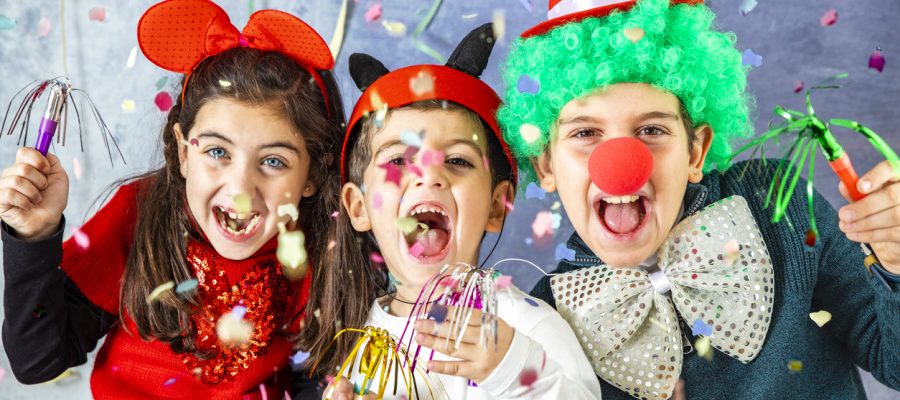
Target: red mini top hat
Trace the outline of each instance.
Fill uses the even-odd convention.
[[[355,53],[350,56],[350,74],[356,84],[363,92],[349,118],[341,153],[341,175],[343,184],[348,180],[347,164],[359,122],[362,117],[377,111],[384,106],[395,108],[426,100],[445,100],[459,104],[477,114],[490,128],[501,145],[511,167],[512,181],[515,182],[517,175],[516,164],[511,152],[503,139],[495,114],[502,101],[491,87],[478,78],[486,67],[494,42],[492,24],[488,23],[473,30],[459,44],[445,65],[413,65],[389,72],[381,62],[366,54]],[[415,80],[430,80],[431,86],[425,81],[426,91],[416,87]]]
[[[633,7],[637,2],[637,0],[622,1],[623,0],[549,0],[548,7],[547,20],[527,30],[520,35],[525,38],[541,35],[561,25],[572,22],[576,22],[589,17],[601,17],[609,15],[612,11],[617,10],[627,11]],[[704,0],[670,0],[670,4],[702,4]]]

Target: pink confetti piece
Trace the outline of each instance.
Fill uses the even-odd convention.
[[[839,15],[835,9],[828,10],[820,19],[821,26],[830,26],[835,24]]]
[[[76,181],[81,179],[83,173],[81,165],[79,160],[76,156],[72,161],[73,165],[73,173],[75,177]]]
[[[415,257],[419,257],[424,251],[424,247],[421,243],[417,242],[416,241],[409,249],[409,253]]]
[[[1,368],[0,369],[0,380],[1,380],[5,377],[6,371],[5,369]]]
[[[402,177],[402,173],[397,165],[389,163],[385,163],[377,166],[385,170],[385,182],[393,183],[399,187]]]
[[[338,211],[336,211],[331,214],[331,217],[337,219],[340,214],[340,212]]]
[[[365,14],[366,21],[371,22],[378,20],[382,14],[382,3],[379,2],[369,7]]]
[[[42,17],[38,24],[38,33],[39,37],[47,37],[52,27],[50,20],[46,17]]]
[[[877,70],[880,74],[883,71],[885,64],[885,59],[881,50],[881,49],[876,47],[876,48],[870,56],[868,64],[868,68]]]
[[[423,168],[427,168],[433,165],[438,166],[443,164],[445,159],[445,154],[443,151],[435,150],[427,150],[422,153],[421,159],[421,163]]]
[[[197,138],[193,138],[190,140],[190,144],[193,146],[199,147],[199,140]]]
[[[75,241],[76,245],[82,250],[87,250],[90,246],[90,241],[88,235],[81,230],[80,228],[76,228],[73,232],[72,236]]]
[[[495,279],[495,286],[497,290],[500,290],[509,288],[512,284],[512,277],[508,275],[501,275],[501,276]]]
[[[489,161],[487,155],[483,155],[482,158],[483,166],[484,168],[489,170],[490,169],[489,165]]]
[[[508,212],[512,212],[514,210],[514,206],[513,203],[508,200],[504,200],[504,204],[508,211]]]
[[[94,21],[101,22],[105,22],[106,18],[106,12],[104,7],[94,7],[89,10],[88,14],[89,20]]]
[[[407,166],[408,170],[413,174],[420,178],[424,175],[422,171],[417,165],[413,164]]]
[[[168,92],[163,91],[158,93],[155,97],[154,102],[155,104],[161,112],[166,112],[170,110],[173,105],[173,101],[171,97]]]
[[[382,264],[384,263],[384,259],[380,254],[376,252],[372,252],[370,256],[371,261],[376,262],[374,263]]]
[[[799,93],[803,90],[804,86],[804,82],[800,80],[795,80],[794,83],[794,93]]]
[[[536,216],[532,224],[532,228],[533,232],[535,238],[542,238],[553,234],[553,229],[554,219],[550,211],[540,211]]]
[[[372,207],[376,210],[380,210],[381,207],[383,202],[382,194],[380,193],[374,193],[373,196],[372,203]]]
[[[728,242],[727,242],[724,249],[725,257],[724,257],[727,264],[732,265],[739,259],[740,253],[740,247],[735,239],[732,239]]]
[[[335,240],[330,240],[327,246],[328,251],[329,250],[331,250],[335,248],[337,243]]]

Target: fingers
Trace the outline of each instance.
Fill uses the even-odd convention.
[[[839,212],[839,217],[842,222],[849,223],[853,223],[880,212],[900,205],[900,183],[891,183],[872,192],[864,198],[854,203],[849,204],[841,208]]]
[[[468,371],[469,367],[469,363],[462,361],[444,361],[430,360],[426,365],[429,371],[439,374],[458,376],[468,376],[472,374]]]
[[[461,341],[458,344],[456,340],[437,336],[426,333],[418,332],[415,338],[416,343],[424,347],[429,348],[441,353],[449,356],[466,360],[473,360],[480,354],[485,353],[481,346],[472,343]]]
[[[417,332],[431,335],[443,338],[448,338],[452,341],[456,341],[459,337],[461,342],[473,344],[478,344],[480,337],[481,329],[481,325],[470,325],[462,326],[463,333],[461,339],[459,335],[460,327],[458,324],[454,326],[449,320],[442,323],[438,323],[431,320],[420,320],[415,322],[414,327]]]
[[[35,149],[26,147],[22,147],[17,150],[16,157],[16,163],[24,163],[32,166],[45,174],[51,173],[51,164],[48,159]],[[56,158],[57,164],[60,162]],[[54,159],[57,157],[51,155]]]
[[[877,191],[888,184],[894,182],[900,182],[900,164],[889,162],[891,161],[882,161],[860,178],[857,184],[858,190],[864,194],[868,194]]]
[[[0,190],[0,211],[5,212],[14,207],[23,210],[30,210],[34,207],[34,203],[27,196],[12,188],[8,188]]]
[[[330,385],[325,391],[323,395],[323,399],[340,400],[351,400],[353,393],[353,386],[347,377],[341,377],[340,379]]]
[[[35,184],[23,177],[15,175],[0,178],[0,187],[5,191],[10,190],[19,194],[25,197],[31,205],[37,205],[41,203],[43,199],[41,192]]]
[[[842,219],[839,223],[840,229],[847,234],[887,228],[900,228],[900,202],[892,207],[886,209],[864,218],[850,222],[846,222]]]

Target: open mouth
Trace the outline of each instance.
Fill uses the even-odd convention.
[[[236,238],[249,237],[259,229],[262,218],[260,213],[251,211],[249,214],[239,214],[225,209],[219,206],[214,206],[213,209],[219,228],[230,237]]]
[[[638,195],[626,195],[624,196],[610,196],[604,197],[595,203],[595,211],[601,223],[610,233],[621,237],[630,236],[638,232],[646,223],[648,219],[651,204],[649,197]]]
[[[415,229],[405,235],[408,254],[419,261],[427,262],[436,261],[443,257],[448,252],[452,233],[452,225],[445,209],[439,205],[432,203],[425,203],[413,207],[410,211],[408,217],[415,219],[418,223]]]

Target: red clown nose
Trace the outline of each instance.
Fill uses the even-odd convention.
[[[612,196],[621,196],[633,194],[643,187],[650,177],[653,169],[653,157],[647,146],[640,140],[629,137],[610,139],[595,147],[589,159],[589,172],[592,182],[605,193]]]

